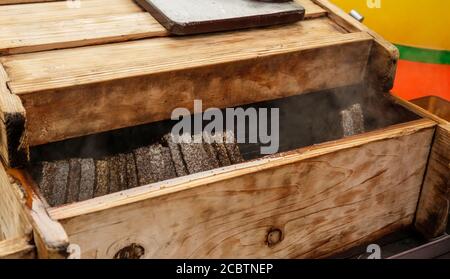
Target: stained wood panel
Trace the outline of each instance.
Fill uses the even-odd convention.
[[[374,43],[371,55],[371,59],[369,60],[366,79],[368,84],[372,87],[384,92],[389,92],[393,87],[397,66],[397,62],[399,58],[399,51],[394,45],[383,38],[375,32],[333,4],[328,0],[311,0],[316,4],[326,10],[329,17],[343,28],[349,32],[366,32],[374,38]]]
[[[32,259],[36,258],[36,251],[34,246],[29,243],[29,239],[25,238],[15,238],[17,239],[12,239],[4,241],[0,241],[0,259]]]
[[[68,20],[62,20],[58,22],[39,22],[26,24],[18,23],[11,25],[2,25],[0,28],[0,54],[8,54],[32,52],[52,49],[67,48],[86,45],[103,44],[114,42],[161,36],[165,36],[168,33],[147,13],[140,12],[132,14],[99,16],[94,18],[84,18]],[[33,24],[31,28],[29,24]]]
[[[0,259],[21,258],[35,258],[35,247],[31,244],[32,240],[32,227],[25,209],[25,202],[26,198],[19,188],[12,185],[2,165],[0,163]]]
[[[12,187],[9,179],[2,165],[0,165],[0,240],[4,240],[27,237],[30,239],[32,229],[28,218],[25,211],[25,197],[18,187]]]
[[[416,215],[415,226],[418,231],[425,237],[429,239],[437,237],[444,233],[448,222],[448,214],[450,206],[450,126],[449,122],[414,104],[400,98],[394,95],[396,102],[408,109],[423,117],[433,120],[440,125],[436,129],[426,174],[423,185],[421,196]]]
[[[0,0],[0,5],[20,4],[35,3],[47,2],[58,1],[64,1],[62,0]]]
[[[0,63],[0,143],[1,141],[0,150],[0,155],[3,162],[7,165],[19,165],[28,161],[28,146],[26,145],[25,126],[26,119],[25,114],[25,110],[19,97],[11,93],[7,86],[7,83],[9,79],[6,72]]]
[[[82,258],[112,258],[123,248],[141,246],[145,251],[143,257],[182,258],[228,258],[232,257],[251,258],[300,258],[323,257],[388,233],[412,223],[428,156],[434,123],[426,119],[377,132],[297,151],[279,158],[259,161],[210,173],[142,187],[89,201],[50,210],[50,216],[60,220],[68,233],[71,242],[81,246]]]
[[[447,226],[450,207],[450,124],[445,125],[443,124],[437,127],[427,170],[417,213],[415,224],[416,229],[420,231],[426,238],[435,238],[445,233]]]

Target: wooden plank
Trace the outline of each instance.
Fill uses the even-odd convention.
[[[437,237],[445,233],[448,221],[448,215],[450,208],[450,124],[446,125],[442,124],[437,127],[426,174],[416,216],[415,226],[417,230],[429,239]]]
[[[437,116],[417,105],[407,101],[397,96],[393,96],[393,99],[399,104],[421,116],[432,120],[440,124],[437,128],[435,134],[426,174],[424,181],[421,195],[416,215],[415,228],[425,237],[429,239],[437,237],[445,233],[446,227],[448,223],[448,214],[450,207],[450,129],[450,125],[448,121]]]
[[[167,36],[168,32],[148,13],[144,11],[131,0],[110,0],[107,5],[103,0],[84,0],[79,8],[69,8],[65,1],[48,3],[21,5],[0,6],[0,54],[10,54],[25,53],[46,50],[124,41],[162,36]],[[312,18],[325,15],[325,11],[308,0],[299,0],[307,9],[306,17]]]
[[[46,22],[50,21],[55,22],[62,20],[76,19],[109,15],[119,15],[139,13],[144,11],[131,0],[108,0],[108,5],[105,5],[104,0],[83,0],[80,8],[72,9],[68,8],[65,1],[60,1],[37,4],[8,5],[0,7],[0,23],[8,25],[14,22],[19,23],[29,23]],[[310,0],[295,0],[306,8],[306,18],[314,18],[326,15],[326,11],[322,8],[314,3]],[[22,1],[20,0],[10,0],[13,1]]]
[[[425,237],[429,239],[435,238],[445,233],[448,222],[448,214],[450,207],[450,124],[447,120],[443,119],[420,107],[399,97],[394,96],[395,101],[399,104],[423,117],[431,119],[440,124],[437,128],[435,134],[426,174],[424,181],[421,195],[416,215],[415,228]]]
[[[20,4],[35,3],[45,2],[60,1],[64,1],[62,0],[0,0],[0,5]]]
[[[32,228],[25,210],[25,202],[26,198],[20,188],[10,184],[10,181],[2,165],[0,163],[0,240],[4,240],[27,237],[29,241],[31,237]]]
[[[53,49],[64,48],[124,41],[168,35],[166,30],[160,25],[147,13],[141,12],[139,13],[120,15],[109,15],[92,18],[83,18],[68,20],[63,20],[56,22],[39,22],[27,24],[17,23],[0,26],[0,55],[32,52]]]
[[[310,19],[325,16],[327,13],[327,11],[318,5],[314,3],[310,0],[294,0],[305,8],[305,19]]]
[[[12,239],[4,241],[0,241],[0,259],[32,259],[36,258],[36,251],[34,246],[30,244],[28,238],[15,238],[17,239]]]
[[[25,94],[34,92],[108,81],[136,76],[169,72],[235,62],[289,53],[298,51],[348,43],[358,43],[370,40],[368,35],[363,33],[343,34],[334,23],[327,19],[317,19],[294,24],[289,26],[204,35],[181,38],[160,38],[108,45],[8,56],[0,58],[11,79],[8,84],[12,92],[16,94]],[[361,48],[365,45],[359,45],[364,53],[368,48]],[[74,63],[68,62],[75,59]],[[159,55],[153,55],[156,51]],[[335,63],[339,61],[329,61]]]
[[[0,63],[0,155],[4,163],[9,166],[20,165],[28,161],[29,155],[28,147],[26,144],[26,138],[25,125],[26,121],[25,114],[25,110],[20,99],[17,95],[12,94],[7,86],[8,78],[7,74]]]
[[[35,247],[30,244],[32,236],[32,227],[30,223],[29,218],[25,209],[25,204],[26,198],[23,192],[19,188],[14,185],[11,185],[10,181],[2,165],[0,163],[0,259],[12,259],[35,258]]]
[[[397,66],[397,62],[399,58],[399,51],[394,45],[383,38],[375,32],[327,0],[312,0],[313,2],[327,11],[329,17],[349,32],[365,32],[374,38],[374,44],[368,65],[367,76],[367,81],[371,87],[375,88],[383,92],[389,92],[393,87]]]
[[[23,188],[23,192],[27,194],[27,203],[26,212],[29,217],[33,230],[33,237],[37,252],[38,258],[47,259],[66,258],[68,255],[68,246],[69,244],[67,235],[60,223],[52,219],[48,214],[47,209],[47,205],[43,202],[41,197],[36,192],[37,187],[32,181],[29,175],[18,169],[8,169],[8,174],[15,179],[12,185]]]
[[[109,0],[106,6],[104,0],[83,0],[82,5],[78,8],[73,9],[67,7],[67,3],[64,1],[59,1],[36,4],[7,5],[0,7],[0,21],[1,25],[21,24],[45,22],[56,22],[84,18],[91,18],[100,17],[108,15],[122,15],[143,12],[141,8],[135,4],[132,0]]]
[[[125,247],[143,247],[143,257],[184,258],[268,257],[299,258],[322,257],[345,249],[371,238],[375,238],[412,223],[417,203],[435,124],[428,120],[420,120],[371,133],[296,151],[273,158],[255,161],[169,181],[131,189],[117,194],[59,208],[50,209],[50,216],[61,221],[73,243],[80,245],[83,258],[112,258]],[[276,232],[280,239],[267,239]]]
[[[116,44],[1,57],[0,61],[5,65],[11,80],[8,84],[13,93],[20,95],[27,112],[28,136],[29,144],[33,146],[68,138],[151,122],[170,118],[172,110],[178,107],[184,107],[193,110],[193,99],[202,99],[204,108],[233,106],[284,97],[298,94],[360,83],[364,77],[364,73],[372,43],[371,37],[364,33],[342,34],[327,18],[301,22],[293,26],[183,38],[160,38]],[[67,63],[75,58],[75,63]],[[92,107],[85,104],[97,104]]]
[[[427,97],[422,97],[418,99],[411,100],[411,102],[424,109],[430,112],[446,121],[450,121],[450,101],[448,101],[442,98],[435,96],[425,96]]]
[[[437,123],[444,125],[448,125],[449,122],[447,120],[443,119],[421,107],[398,96],[394,95],[392,95],[392,99],[398,104],[415,113],[420,116],[424,117],[425,118],[431,119]]]

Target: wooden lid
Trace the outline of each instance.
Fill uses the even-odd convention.
[[[168,30],[170,34],[181,35],[188,35],[221,31],[227,31],[255,27],[272,26],[270,25],[292,23],[303,19],[305,11],[303,7],[294,1],[275,2],[267,1],[230,0],[224,1],[197,0],[134,0],[141,6],[152,14],[152,16]]]

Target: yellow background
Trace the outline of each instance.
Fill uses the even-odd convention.
[[[393,43],[416,47],[443,50],[450,50],[450,0],[381,0],[381,8],[369,8],[367,4],[367,0],[330,0],[348,13],[352,8],[356,10],[365,17],[364,23],[371,28]]]

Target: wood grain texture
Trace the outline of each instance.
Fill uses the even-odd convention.
[[[27,24],[41,22],[54,22],[84,18],[94,18],[98,16],[131,14],[142,12],[142,9],[131,1],[127,0],[109,0],[106,6],[103,0],[82,0],[82,4],[80,8],[73,9],[67,7],[67,2],[63,1],[52,1],[48,3],[12,5],[7,5],[0,7],[0,22],[4,25],[18,23]]]
[[[364,33],[345,33],[326,17],[313,20],[300,22],[289,26],[266,28],[236,32],[221,33],[187,37],[159,38],[122,43],[17,55],[0,57],[0,61],[4,66],[10,78],[8,84],[12,93],[19,94],[27,94],[35,92],[102,82],[139,76],[198,68],[213,65],[223,64],[285,54],[301,50],[307,50],[329,46],[339,46],[346,43],[367,41],[372,38]],[[329,61],[338,65],[338,61]],[[367,51],[362,45],[362,52]]]
[[[7,55],[5,54],[25,53],[53,49],[68,48],[80,46],[111,43],[167,35],[165,29],[161,26],[147,13],[141,12],[132,14],[98,16],[94,18],[84,18],[68,20],[61,20],[57,22],[39,22],[26,24],[18,23],[0,26],[0,54]]]
[[[112,258],[121,249],[133,244],[141,245],[145,251],[143,257],[181,258],[228,258],[232,257],[249,258],[304,258],[323,257],[398,228],[412,223],[417,203],[435,124],[428,120],[421,120],[384,130],[300,150],[269,159],[265,159],[212,171],[208,174],[190,176],[163,183],[145,186],[90,201],[50,210],[50,215],[61,221],[69,236],[71,243],[80,244],[83,258]],[[268,236],[273,231],[281,232],[280,241],[268,245]]]
[[[29,174],[25,173],[21,170],[15,169],[8,169],[8,174],[14,178],[14,183],[11,184],[22,188],[27,195],[26,212],[29,217],[30,222],[33,229],[33,238],[37,253],[37,257],[43,259],[49,259],[64,258],[68,257],[67,248],[69,244],[67,235],[60,223],[52,219],[48,214],[47,209],[48,205],[44,203],[41,197],[36,191],[37,187],[30,178]]]
[[[422,117],[429,119],[431,119],[437,123],[441,124],[445,126],[448,125],[449,122],[446,120],[417,105],[402,98],[398,96],[394,95],[392,95],[392,99],[398,104],[413,112]]]
[[[20,99],[17,95],[12,94],[7,86],[7,83],[9,79],[6,72],[0,63],[0,154],[3,161],[7,166],[18,166],[23,164],[28,161],[29,156],[29,152],[26,140],[26,134],[25,130],[26,122],[25,110]]]
[[[435,134],[426,174],[423,185],[421,196],[416,215],[415,226],[418,231],[425,237],[429,239],[437,237],[445,232],[446,226],[448,223],[448,214],[450,207],[450,125],[448,121],[437,116],[417,105],[407,101],[397,96],[393,96],[393,99],[399,104],[421,116],[432,120],[439,124]]]
[[[363,79],[372,42],[371,37],[364,33],[342,34],[329,19],[315,19],[290,26],[186,38],[160,38],[109,45],[9,56],[0,58],[12,80],[8,84],[13,93],[20,95],[27,112],[28,141],[31,146],[94,133],[162,120],[170,118],[171,112],[178,107],[193,108],[193,99],[202,99],[204,108],[234,106],[360,83]],[[74,63],[68,62],[75,59]]]
[[[28,237],[29,241],[31,237],[32,228],[25,209],[25,203],[26,197],[19,187],[12,185],[2,165],[0,163],[0,240],[4,240]]]
[[[23,192],[16,185],[12,185],[2,165],[0,163],[0,259],[12,259],[35,258],[35,247],[31,244],[32,238],[32,227],[25,208],[25,204],[26,198]]]
[[[19,4],[36,3],[46,2],[59,1],[64,1],[62,0],[0,0],[0,5],[4,5]]]
[[[0,54],[26,53],[45,50],[100,44],[163,36],[168,36],[168,32],[148,13],[143,10],[131,0],[109,0],[106,5],[104,0],[82,0],[80,8],[70,8],[64,1],[47,3],[0,6]],[[308,0],[299,0],[307,9],[307,17],[312,18],[325,15],[325,11]]]
[[[15,238],[17,239],[12,239],[4,241],[0,241],[0,260],[7,259],[32,259],[36,258],[36,250],[34,246],[30,244],[28,238]]]
[[[450,121],[450,101],[448,101],[439,97],[433,96],[425,96],[427,97],[422,97],[418,99],[411,100],[411,102],[428,111],[441,118],[446,121]]]
[[[327,0],[311,0],[316,4],[327,11],[329,17],[343,28],[349,32],[365,32],[374,38],[374,43],[368,64],[368,68],[366,74],[366,78],[369,84],[373,87],[384,92],[390,91],[393,87],[397,66],[397,62],[399,58],[399,51],[394,45],[383,38],[375,32]]]
[[[52,49],[73,47],[122,41],[168,35],[165,30],[152,16],[145,12],[131,0],[111,0],[107,2],[103,0],[83,0],[79,9],[68,7],[66,1],[0,6],[0,54],[24,53]]]
[[[445,233],[447,226],[450,207],[450,124],[445,125],[443,124],[438,126],[435,136],[424,182],[416,216],[415,225],[416,229],[429,239],[437,237]]]

